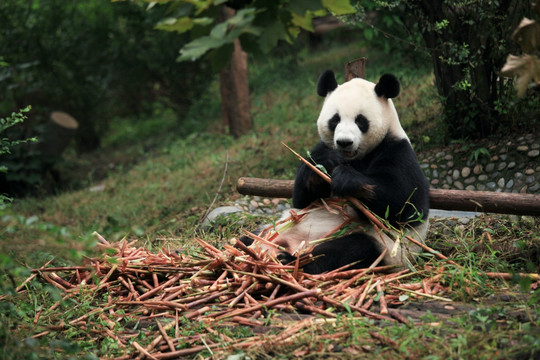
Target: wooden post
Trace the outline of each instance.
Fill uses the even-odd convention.
[[[365,67],[367,59],[364,57],[350,61],[348,61],[345,65],[345,80],[346,82],[354,78],[365,78]]]
[[[222,106],[221,105],[223,124],[228,127],[231,135],[238,137],[248,132],[252,127],[252,121],[250,113],[251,104],[248,80],[247,58],[247,54],[243,51],[239,39],[234,39],[234,49],[232,54],[230,63],[223,68],[220,73],[220,87]],[[224,5],[223,14],[225,19],[232,17],[234,14],[234,10]]]

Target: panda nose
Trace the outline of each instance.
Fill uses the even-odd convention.
[[[343,149],[345,149],[349,147],[353,144],[353,141],[347,140],[337,140],[336,142],[339,147]]]

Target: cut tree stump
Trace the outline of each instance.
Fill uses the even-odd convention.
[[[521,194],[483,191],[452,190],[438,189],[430,189],[430,207],[434,209],[468,211],[507,214],[540,216],[540,195],[530,194]],[[247,195],[252,195],[265,197],[288,198],[292,197],[292,193],[294,182],[293,180],[281,180],[241,177],[237,183],[237,190],[240,194]]]
[[[49,158],[59,157],[67,147],[72,139],[73,139],[79,126],[78,122],[70,115],[61,111],[55,111],[50,114],[50,121],[47,122],[43,136],[38,146],[41,155],[45,161]]]

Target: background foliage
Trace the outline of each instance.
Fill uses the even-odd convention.
[[[144,7],[132,2],[112,3],[108,0],[84,0],[67,2],[62,0],[5,0],[0,3],[0,56],[4,65],[0,70],[0,113],[8,113],[32,104],[33,109],[24,125],[9,130],[11,138],[21,138],[40,135],[51,111],[60,110],[70,113],[79,123],[75,147],[79,154],[97,149],[103,134],[109,129],[111,118],[122,116],[151,114],[157,101],[181,114],[208,83],[204,62],[176,64],[177,51],[185,36],[155,30],[154,26],[165,9],[156,8],[153,12],[147,12]],[[33,148],[21,147],[14,150],[12,155],[0,159],[14,168],[9,177],[0,178],[1,186],[18,194],[36,189],[46,176],[42,162],[33,152]],[[18,170],[16,164],[28,164],[27,168]]]

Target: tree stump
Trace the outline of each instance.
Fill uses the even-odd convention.
[[[70,115],[61,111],[53,111],[50,116],[50,121],[46,124],[44,133],[39,143],[38,148],[40,155],[45,162],[54,161],[53,159],[61,156],[61,155],[74,137],[79,126],[78,122]]]

